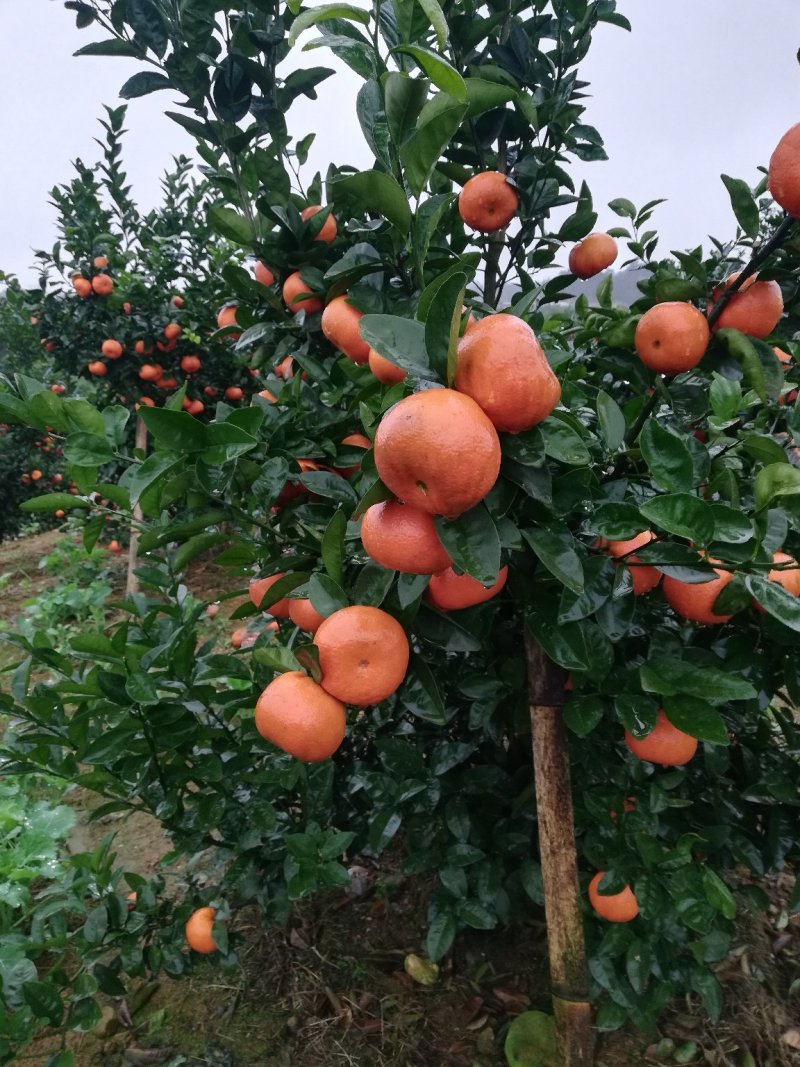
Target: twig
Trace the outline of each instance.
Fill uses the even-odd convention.
[[[748,264],[740,273],[734,282],[727,286],[710,311],[708,318],[709,327],[713,328],[727,304],[748,279],[754,274],[762,263],[787,240],[796,221],[793,217],[786,216],[772,236],[752,258]]]

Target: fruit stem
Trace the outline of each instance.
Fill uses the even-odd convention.
[[[129,546],[126,588],[126,596],[138,593],[140,588],[138,575],[135,573],[138,557],[139,531],[144,518],[141,505],[138,501],[133,510],[133,521],[131,525]],[[135,439],[135,448],[147,453],[147,428],[140,415],[137,419]]]
[[[762,263],[787,240],[796,221],[793,217],[787,215],[770,238],[754,255],[735,281],[725,288],[720,297],[713,306],[708,316],[708,322],[710,329],[714,326],[728,302],[743,285],[757,270]]]
[[[543,881],[552,999],[558,1046],[559,1067],[592,1067],[594,1041],[591,1023],[591,1005],[588,999],[588,975],[580,904],[572,797],[570,781],[568,744],[563,719],[566,672],[554,663],[526,628],[525,637],[540,857]]]

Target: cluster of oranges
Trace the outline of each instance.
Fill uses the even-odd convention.
[[[84,300],[94,295],[101,296],[109,296],[114,290],[114,282],[110,274],[106,273],[109,264],[106,256],[96,256],[93,261],[93,267],[97,272],[90,279],[84,276],[81,272],[77,271],[71,275],[71,283],[78,296]]]

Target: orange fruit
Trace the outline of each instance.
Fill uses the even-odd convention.
[[[729,300],[713,327],[713,331],[723,328],[735,328],[746,334],[761,339],[771,334],[780,320],[784,309],[783,299],[780,287],[776,281],[757,281],[757,275],[752,275],[745,283]],[[727,287],[740,277],[738,272],[732,275],[719,287],[713,290],[712,299],[715,303]]]
[[[264,689],[257,702],[255,712],[255,726],[261,737],[303,762],[319,762],[329,758],[339,747],[345,735],[346,723],[346,712],[344,704],[302,672],[293,671],[281,674]]]
[[[98,295],[104,296],[109,295],[113,292],[114,286],[113,280],[107,275],[95,275],[91,283],[93,291]]]
[[[146,381],[156,381],[163,376],[163,368],[157,364],[143,364],[140,368],[138,373],[141,380]]]
[[[372,447],[372,443],[364,434],[350,434],[341,440],[342,446],[359,447],[367,450]],[[360,464],[354,466],[343,468],[336,468],[336,470],[342,477],[349,478],[360,469]]]
[[[275,280],[275,275],[263,262],[259,261],[255,264],[254,271],[254,276],[256,281],[266,286],[270,286],[274,284]]]
[[[269,390],[266,389],[259,391],[258,395],[263,398],[273,403],[277,402],[277,398]]]
[[[103,256],[98,256],[94,258],[93,263],[94,268],[99,269],[104,268],[108,266],[108,261],[107,257]]]
[[[240,401],[243,397],[244,393],[241,387],[235,386],[229,386],[224,390],[224,395],[227,400],[234,401]]]
[[[289,603],[289,617],[300,629],[314,634],[326,617],[316,611],[309,599],[291,599]]]
[[[214,398],[218,395],[218,391],[215,387],[211,386],[205,386],[203,390],[204,394],[210,398]]]
[[[59,509],[54,512],[56,519],[62,519],[65,515],[65,511],[63,509]]]
[[[274,372],[277,377],[286,380],[293,378],[293,356],[288,356],[274,367]]]
[[[107,365],[100,360],[95,360],[87,364],[87,369],[90,374],[101,377],[107,375]]]
[[[267,590],[279,580],[284,577],[286,573],[279,573],[265,578],[252,580],[249,585],[249,597],[255,607],[259,608]],[[289,618],[289,610],[290,602],[284,596],[267,609],[275,618]]]
[[[37,481],[41,479],[42,475],[42,470],[34,469],[31,473],[31,478],[33,481]]]
[[[217,316],[217,327],[221,329],[226,327],[238,325],[237,320],[237,305],[227,305],[220,309]],[[230,334],[229,336],[233,337],[239,335]]]
[[[152,348],[146,350],[145,342],[142,340],[137,340],[134,346],[135,354],[140,356],[144,355],[148,355],[152,353]]]
[[[155,407],[155,402],[149,397],[143,395],[139,397],[139,402],[134,405],[137,411],[141,403],[148,407]]]
[[[786,372],[790,368],[793,361],[793,358],[791,354],[777,347],[773,347],[773,351],[776,357],[782,365],[783,372]]]
[[[117,540],[115,538],[109,542],[108,551],[114,553],[121,553],[121,546]]]
[[[800,570],[795,559],[783,551],[776,551],[772,556],[774,564],[792,564],[791,568],[778,568],[770,570],[767,575],[768,580],[778,583],[789,593],[794,596],[800,596]],[[753,603],[757,610],[763,614],[764,610],[754,598]]]
[[[656,537],[651,531],[647,530],[626,541],[608,541],[603,544],[604,549],[614,558],[627,557],[625,562],[638,563],[638,556],[628,554],[647,544]],[[640,596],[654,589],[660,582],[662,575],[655,567],[639,565],[630,567],[634,595]]]
[[[642,362],[653,371],[671,375],[690,370],[701,361],[710,340],[710,332],[705,318],[699,310],[687,302],[675,301],[658,304],[644,313],[636,327],[634,342],[637,353]]]
[[[185,303],[183,296],[178,295],[174,295],[171,299],[172,305],[178,309],[182,309]]]
[[[771,157],[769,165],[769,190],[772,197],[790,216],[800,217],[800,123],[793,126],[782,136]]]
[[[588,894],[591,905],[600,917],[612,922],[628,922],[634,919],[640,912],[635,895],[627,884],[623,890],[615,894],[601,894],[598,888],[599,883],[607,872],[600,871],[592,879],[588,888]]]
[[[733,572],[715,569],[716,578],[706,583],[696,584],[684,582],[672,577],[665,576],[662,587],[665,598],[676,613],[688,620],[707,625],[727,622],[732,616],[715,614],[712,609],[716,598],[722,590],[734,577]]]
[[[432,515],[416,507],[392,500],[380,502],[367,509],[362,519],[360,535],[364,549],[371,558],[385,568],[413,574],[434,574],[451,566],[452,560],[439,539]]]
[[[623,813],[629,813],[636,810],[637,806],[636,798],[631,796],[624,798],[623,805]],[[618,818],[618,812],[613,809],[609,812],[609,816],[612,822],[616,822]]]
[[[185,925],[185,936],[187,943],[191,949],[200,954],[209,954],[214,952],[217,947],[213,939],[213,928],[216,909],[209,907],[202,907],[192,913]]]
[[[337,225],[333,214],[330,214],[324,223],[320,231],[314,239],[318,241],[322,241],[329,244],[333,242],[337,235]],[[306,221],[322,209],[320,205],[310,205],[301,211],[301,218]]]
[[[182,327],[176,323],[168,323],[164,328],[163,333],[169,342],[175,340],[182,334]]]
[[[213,602],[215,603],[208,604],[205,612],[206,616],[210,619],[214,619],[218,613],[221,605],[217,602]]]
[[[594,276],[613,264],[618,254],[617,242],[607,233],[599,232],[590,234],[572,248],[568,258],[568,266],[571,273],[582,279],[586,279]]]
[[[123,347],[117,340],[109,339],[104,341],[101,347],[102,354],[108,358],[113,359],[120,358],[123,352]]]
[[[132,305],[128,302],[124,302],[122,306],[123,314],[130,315],[132,311]]]
[[[195,373],[200,370],[202,365],[200,359],[195,355],[185,355],[180,362],[180,368],[186,373]]]
[[[240,627],[233,631],[231,638],[231,644],[235,649],[241,648],[246,632],[246,627]]]
[[[368,362],[370,349],[368,343],[361,338],[359,331],[359,323],[363,313],[348,303],[346,295],[339,295],[329,302],[323,312],[321,322],[322,332],[329,341],[355,363],[363,364]]]
[[[158,379],[153,383],[160,389],[168,390],[177,388],[178,383],[176,378],[172,377],[166,378],[162,377]]]
[[[190,402],[186,409],[190,415],[196,416],[202,413],[205,409],[205,405],[198,399],[195,399],[190,401]]]
[[[507,566],[502,566],[498,574],[498,578],[492,586],[486,587],[467,574],[456,575],[452,566],[432,576],[424,595],[425,599],[439,610],[445,612],[467,608],[486,602],[498,594],[506,583],[508,572]]]
[[[320,311],[324,308],[324,301],[318,296],[310,295],[311,291],[307,283],[303,281],[299,271],[289,275],[283,285],[282,293],[283,299],[289,309],[293,313],[303,310],[309,315]],[[305,296],[300,294],[310,294]]]
[[[454,517],[470,509],[486,496],[497,480],[501,457],[499,437],[491,421],[472,398],[454,390],[439,388],[413,394],[393,406],[381,419],[374,441],[375,462],[379,476],[397,498],[432,514]]]
[[[489,418],[497,430],[515,433],[531,428],[549,415],[560,399],[561,386],[531,328],[522,320],[513,315],[496,314],[487,316],[467,330],[458,344],[455,389],[472,397]]]
[[[71,282],[78,296],[82,298],[86,298],[91,295],[93,290],[91,282],[80,274],[72,275]]]
[[[637,758],[665,766],[681,766],[689,762],[696,752],[698,740],[674,726],[669,720],[663,710],[658,710],[656,725],[644,739],[637,739],[625,730],[625,744]]]
[[[373,349],[369,347],[368,357],[368,361],[370,369],[376,378],[384,384],[394,384],[404,380],[407,376],[407,372],[398,367],[382,356]]]
[[[336,611],[322,622],[313,639],[319,653],[319,663],[322,674],[321,685],[328,693],[347,704],[362,706],[380,703],[394,693],[405,678],[410,653],[408,640],[402,626],[394,617],[378,608],[370,606],[351,606]]]
[[[495,171],[488,171],[474,176],[467,181],[459,194],[458,205],[459,214],[466,225],[481,232],[493,232],[503,228],[511,221],[518,209],[519,199],[517,191],[507,180],[505,175]]]

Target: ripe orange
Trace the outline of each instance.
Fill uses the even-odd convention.
[[[263,691],[257,702],[255,712],[255,727],[263,738],[298,759],[308,762],[320,762],[332,756],[344,738],[346,726],[346,712],[344,704],[302,672],[293,671],[279,675]]]
[[[676,301],[658,304],[644,313],[636,327],[634,341],[637,353],[644,364],[656,373],[675,374],[690,370],[701,361],[710,340],[710,332],[705,318],[699,310],[687,302]]]
[[[112,539],[109,543],[108,547],[108,551],[114,553],[120,553],[122,549],[120,543],[116,539]],[[107,517],[110,518],[110,516]]]
[[[198,398],[190,401],[186,409],[190,415],[196,416],[203,413],[205,406]]]
[[[66,387],[62,384],[56,383],[50,386],[50,391],[59,395],[63,394],[66,391]]]
[[[88,362],[87,369],[90,374],[101,377],[107,375],[107,369],[106,364],[99,360]]]
[[[140,356],[144,355],[148,355],[152,353],[153,349],[147,349],[143,340],[137,340],[134,346],[135,354]]]
[[[56,519],[61,519],[65,517],[65,511],[63,509],[59,509],[54,512]]]
[[[330,214],[324,223],[320,231],[314,239],[328,244],[332,243],[335,239],[337,235],[337,225],[333,214]],[[321,210],[321,205],[310,205],[301,212],[301,218],[306,221]]]
[[[590,234],[571,249],[568,260],[569,271],[581,279],[586,279],[594,276],[613,264],[618,254],[617,242],[607,233],[599,232]]]
[[[455,389],[473,398],[489,418],[497,430],[515,433],[531,428],[547,417],[561,398],[561,386],[531,328],[521,319],[509,314],[495,314],[487,316],[469,328],[458,343]]]
[[[409,643],[403,628],[395,618],[379,608],[368,606],[350,606],[337,611],[324,620],[314,636],[314,643],[318,649],[323,689],[348,705],[363,706],[380,703],[396,691],[405,677],[409,659]]]
[[[626,541],[609,541],[604,543],[603,548],[614,558],[627,557],[625,562],[638,563],[638,556],[627,554],[649,543],[655,536],[649,529]],[[657,586],[663,575],[654,567],[639,565],[630,567],[634,595],[639,596],[649,592]]]
[[[178,295],[174,295],[171,299],[172,305],[178,309],[182,309],[185,303],[183,296]]]
[[[200,370],[202,365],[200,359],[195,355],[187,355],[181,358],[180,365],[181,369],[186,373],[195,373]]]
[[[219,329],[231,326],[238,325],[237,320],[237,305],[226,305],[218,311],[217,320],[217,325]],[[236,334],[230,334],[229,337],[234,337],[239,336]]]
[[[175,340],[182,334],[182,327],[176,323],[168,323],[164,328],[163,333],[169,342]]]
[[[492,423],[472,398],[450,389],[432,389],[405,397],[382,417],[374,440],[375,462],[379,476],[394,495],[405,503],[414,505],[429,513],[455,517],[474,506],[487,495],[497,480],[501,456],[499,439]]]
[[[370,349],[368,343],[361,338],[359,331],[359,323],[363,313],[348,303],[346,295],[340,295],[331,300],[322,313],[321,326],[324,335],[329,341],[355,363],[363,364],[368,362]]]
[[[518,208],[519,198],[517,191],[507,180],[505,175],[495,171],[488,171],[474,176],[466,182],[459,196],[458,205],[459,214],[466,225],[483,232],[494,232],[506,226],[514,216]]]
[[[638,901],[628,885],[619,893],[606,895],[599,892],[598,886],[606,872],[600,871],[592,879],[588,888],[588,894],[591,905],[600,917],[612,922],[628,922],[634,919],[639,913]]]
[[[687,763],[695,754],[698,744],[697,739],[680,730],[671,723],[663,710],[659,710],[655,727],[646,737],[640,740],[625,730],[625,744],[637,758],[666,766],[681,766]]]
[[[154,384],[161,389],[168,390],[177,388],[178,384],[177,379],[173,377],[162,377],[157,379]]]
[[[288,356],[274,367],[274,372],[277,377],[286,380],[293,378],[293,356]]]
[[[130,315],[132,311],[132,305],[128,302],[124,302],[122,308],[124,314]]]
[[[135,404],[135,409],[138,410],[141,404],[143,404],[148,407],[155,407],[155,402],[149,397],[143,395],[139,397],[139,402]]]
[[[265,389],[260,391],[259,391],[258,395],[272,403],[277,402],[277,398],[269,390]]]
[[[304,310],[308,315],[321,311],[324,306],[324,301],[318,296],[309,295],[305,296],[300,295],[312,293],[309,287],[302,279],[299,271],[289,275],[284,283],[282,291],[283,300],[292,313]]]
[[[267,590],[286,574],[279,573],[265,578],[252,580],[249,585],[249,597],[255,607],[259,608]],[[267,609],[275,618],[289,618],[289,610],[290,602],[284,596]]]
[[[194,911],[185,925],[185,936],[188,946],[199,954],[209,954],[214,952],[217,947],[213,939],[213,928],[216,909],[209,907],[203,907]]]
[[[316,611],[309,599],[291,599],[289,603],[289,617],[300,629],[314,634],[326,617]]]
[[[385,568],[413,574],[434,574],[451,566],[452,560],[439,539],[433,517],[421,509],[395,501],[384,501],[368,508],[363,517],[361,525],[361,539],[364,549],[371,558]]]
[[[368,450],[372,447],[372,443],[364,434],[351,434],[342,439],[341,444],[345,446],[358,447]],[[342,468],[335,468],[338,474],[345,478],[349,478],[360,469],[360,462],[358,465]]]
[[[104,341],[101,347],[102,354],[108,358],[112,359],[116,359],[120,358],[123,352],[123,347],[117,340],[109,339]]]
[[[776,357],[781,364],[784,373],[789,370],[793,361],[793,358],[791,354],[777,347],[773,347],[773,351]]]
[[[205,386],[203,390],[204,394],[210,398],[214,398],[218,395],[218,391],[215,387],[211,386]]]
[[[774,564],[791,564],[789,568],[778,568],[770,570],[767,575],[768,579],[779,584],[791,595],[800,597],[800,569],[795,558],[782,551],[776,551],[772,556]],[[764,610],[756,600],[752,601],[756,608],[763,614]]]
[[[793,126],[782,136],[771,157],[769,167],[769,190],[772,197],[790,216],[800,217],[800,123]]]
[[[234,401],[240,401],[244,395],[243,388],[236,386],[229,386],[224,390],[224,395],[227,400]]]
[[[93,291],[98,295],[104,296],[109,295],[113,292],[114,286],[113,280],[107,275],[95,275],[91,283]]]
[[[259,261],[255,264],[254,271],[254,276],[256,281],[266,286],[270,286],[274,284],[275,280],[275,275],[263,262]]]
[[[163,368],[157,364],[143,364],[140,368],[138,373],[141,380],[146,381],[156,381],[163,376]]]
[[[368,354],[368,361],[370,369],[376,378],[384,384],[394,384],[404,380],[407,376],[407,372],[398,367],[382,356],[370,347]]]
[[[94,258],[93,263],[94,268],[99,269],[104,268],[108,266],[108,261],[107,257],[103,256],[98,256]]]
[[[776,281],[757,281],[757,274],[747,279],[742,288],[731,297],[713,327],[714,331],[723,328],[735,328],[748,335],[762,339],[772,333],[783,314],[784,306],[780,287]],[[714,289],[712,296],[713,302],[717,301],[727,287],[731,285],[739,276],[738,272],[726,279],[722,286]]]
[[[486,587],[467,574],[456,575],[451,567],[433,575],[424,594],[426,600],[439,610],[445,612],[467,608],[486,602],[498,594],[506,583],[508,572],[507,566],[502,566],[496,581],[491,587]]]
[[[714,603],[721,590],[734,578],[733,572],[715,569],[716,578],[701,584],[691,584],[672,577],[665,577],[662,587],[665,598],[676,613],[688,620],[707,625],[727,622],[732,616],[730,614],[718,615],[712,611]]]
[[[38,469],[34,469],[31,473],[31,478],[33,482],[40,480],[42,476],[42,471]]]
[[[76,274],[71,277],[71,282],[78,296],[82,298],[86,298],[90,296],[93,290],[91,282],[80,274]]]
[[[240,627],[233,631],[231,638],[231,644],[235,649],[241,648],[246,632],[246,627]]]

